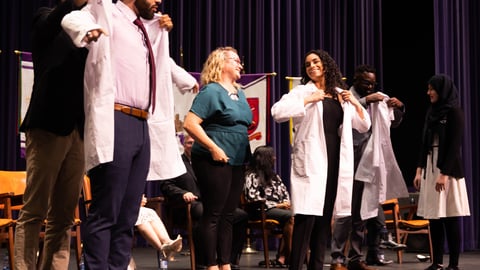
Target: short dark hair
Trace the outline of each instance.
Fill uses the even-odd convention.
[[[354,81],[358,80],[362,75],[364,73],[376,73],[376,69],[372,66],[364,64],[356,67],[354,75]]]

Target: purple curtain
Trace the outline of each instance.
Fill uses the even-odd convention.
[[[471,195],[480,192],[478,167],[480,148],[478,140],[478,125],[479,83],[477,77],[480,72],[479,62],[480,4],[476,1],[417,1],[414,6],[391,1],[363,0],[303,0],[299,1],[283,0],[163,0],[161,10],[172,17],[174,27],[170,34],[171,56],[189,71],[200,72],[208,53],[219,46],[234,46],[245,64],[246,73],[277,73],[272,82],[271,105],[289,90],[285,76],[299,76],[304,54],[309,50],[319,48],[326,50],[334,57],[349,83],[355,66],[359,64],[371,64],[377,68],[377,80],[381,88],[404,101],[407,107],[407,113],[401,127],[391,133],[398,161],[408,186],[413,178],[423,116],[428,101],[426,97],[426,80],[436,72],[443,72],[451,75],[462,92],[462,104],[465,110],[467,121],[464,154],[472,217],[464,219],[464,249],[479,248],[479,217],[474,214],[480,212],[479,201]],[[0,170],[24,170],[24,160],[19,157],[18,137],[16,130],[18,112],[17,87],[18,71],[17,60],[13,50],[30,51],[30,26],[32,16],[37,7],[54,4],[54,0],[17,0],[13,1],[0,1],[0,120]],[[290,153],[288,124],[276,124],[271,122],[271,144],[275,147],[278,157],[277,170],[285,180],[289,181]]]
[[[455,1],[442,0],[434,1],[435,49],[435,72],[449,75],[456,84],[460,92],[461,105],[465,114],[465,131],[463,149],[463,154],[466,180],[472,216],[463,218],[463,247],[468,250],[479,246],[479,215],[479,201],[478,196],[472,196],[479,191],[478,181],[479,177],[479,124],[479,92],[480,88],[478,77],[480,56],[478,50],[479,46],[480,20],[478,15],[480,11],[480,4],[476,1]]]

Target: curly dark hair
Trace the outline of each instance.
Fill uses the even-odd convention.
[[[335,97],[337,96],[337,92],[335,90],[336,86],[343,89],[347,89],[348,87],[342,78],[343,77],[341,72],[333,58],[329,55],[326,51],[318,49],[319,50],[312,50],[306,53],[304,59],[311,54],[315,54],[319,57],[322,62],[324,70],[325,82],[325,88],[326,86],[325,92],[330,94]],[[306,67],[304,62],[302,68],[301,77],[302,75],[301,83],[305,84],[312,80],[306,73]]]
[[[261,185],[265,187],[271,185],[272,180],[276,175],[274,169],[275,153],[273,147],[264,145],[266,146],[260,146],[256,148],[251,158],[248,168],[247,173],[255,173],[259,178]]]

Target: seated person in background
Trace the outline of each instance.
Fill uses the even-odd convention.
[[[255,150],[248,168],[246,172],[246,180],[244,188],[244,195],[247,202],[262,200],[266,200],[266,205],[267,209],[266,214],[267,218],[277,220],[283,228],[283,237],[278,251],[277,258],[273,266],[284,266],[288,261],[290,254],[294,219],[293,213],[290,209],[290,197],[287,189],[278,175],[274,171],[274,166],[276,158],[273,148],[269,146],[258,146]]]
[[[191,150],[194,140],[190,135],[186,134],[183,141],[184,151],[182,158],[188,172],[174,179],[161,181],[161,190],[163,195],[171,201],[182,201],[191,203],[191,213],[193,221],[198,221],[203,213],[203,207],[199,188],[197,183],[197,179],[193,171],[191,164]],[[233,222],[233,233],[231,258],[230,261],[232,270],[239,269],[239,261],[246,238],[246,228],[248,220],[248,214],[240,208],[237,208],[234,213]],[[203,264],[200,260],[201,256],[200,253],[202,249],[196,246],[196,253],[197,269],[201,269]],[[199,236],[194,232],[194,242],[197,243],[196,236]]]
[[[138,230],[148,243],[158,250],[162,252],[165,258],[169,258],[174,253],[180,252],[182,248],[182,239],[179,234],[175,240],[170,239],[170,237],[163,223],[155,210],[145,207],[147,200],[145,196],[143,195],[138,218],[135,225]]]

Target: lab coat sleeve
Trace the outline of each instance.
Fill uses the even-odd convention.
[[[346,107],[354,111],[351,113],[352,117],[352,128],[356,129],[358,132],[362,133],[366,132],[370,129],[371,125],[371,122],[370,117],[367,111],[362,107],[364,118],[361,118],[359,114],[356,111],[355,107],[354,106],[353,106]]]
[[[188,91],[189,91],[194,87],[197,82],[195,78],[189,73],[184,69],[176,64],[173,59],[170,58],[170,64],[172,72],[172,79],[178,88],[179,91],[183,94],[184,94]]]
[[[88,45],[86,42],[82,41],[85,36],[87,32],[96,29],[102,29],[101,25],[95,23],[94,17],[90,11],[90,5],[86,5],[82,10],[73,11],[68,14],[62,19],[61,26],[70,37],[75,45],[75,46],[80,47],[84,47]]]
[[[272,106],[271,111],[272,116],[275,121],[279,123],[287,121],[291,118],[300,117],[305,116],[306,111],[305,111],[303,91],[302,90],[303,86],[301,85],[291,90],[291,92],[283,95],[281,99]]]

